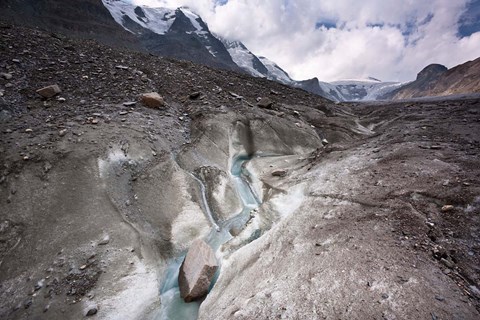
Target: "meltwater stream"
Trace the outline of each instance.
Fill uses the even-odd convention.
[[[211,231],[205,240],[212,248],[216,252],[222,244],[233,238],[229,231],[233,228],[239,230],[243,229],[250,217],[250,212],[259,206],[260,202],[248,183],[245,179],[249,174],[244,165],[252,157],[244,156],[239,156],[233,160],[231,171],[234,181],[236,192],[242,202],[242,210],[231,219],[221,222],[217,222],[213,219],[209,205],[206,197],[204,184],[197,177],[193,176],[195,180],[199,183],[202,194],[202,205],[206,215],[212,225]],[[200,305],[200,301],[185,303],[181,297],[178,285],[178,279],[179,269],[187,252],[171,260],[167,268],[163,284],[160,291],[161,297],[161,307],[158,313],[154,318],[157,320],[193,320],[198,318],[198,312]],[[212,282],[212,288],[218,276],[221,265]]]

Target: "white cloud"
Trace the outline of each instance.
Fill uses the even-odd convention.
[[[398,80],[402,81],[414,79],[417,73],[429,63],[440,63],[450,67],[480,57],[480,31],[468,37],[461,38],[457,36],[459,18],[470,0],[433,0],[429,1],[405,0],[230,0],[225,5],[218,5],[219,0],[131,0],[135,3],[153,6],[163,6],[175,8],[185,4],[195,11],[206,21],[212,31],[230,39],[241,40],[255,54],[265,56],[276,62],[296,79],[307,79],[315,76],[322,80],[329,81],[344,78],[355,78],[371,76],[385,80]],[[327,27],[315,28],[318,22],[324,22]],[[335,23],[337,28],[326,28]]]

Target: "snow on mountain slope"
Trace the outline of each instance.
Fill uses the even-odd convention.
[[[286,72],[275,63],[265,57],[259,57],[259,59],[266,68],[267,68],[268,72],[267,78],[273,80],[286,84],[292,84],[293,80],[290,77],[287,72]]]
[[[231,41],[217,35],[214,36],[221,40],[230,54],[234,62],[241,68],[253,76],[258,77],[263,77],[267,76],[267,69],[254,54],[249,51],[241,42],[237,41]]]
[[[175,19],[175,11],[167,8],[154,8],[143,6],[133,6],[129,1],[123,0],[102,0],[103,4],[110,12],[115,21],[128,31],[132,33],[136,33],[126,26],[126,17],[127,17],[141,26],[146,29],[148,29],[157,34],[164,34],[169,30]]]

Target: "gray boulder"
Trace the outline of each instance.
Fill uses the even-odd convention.
[[[198,299],[204,297],[207,293],[214,275],[218,268],[218,264],[214,253],[211,247],[202,240],[195,240],[190,248],[180,269],[178,281],[179,283],[180,293],[185,302],[190,302]]]

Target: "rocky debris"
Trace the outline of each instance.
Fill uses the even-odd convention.
[[[152,92],[150,93],[146,93],[141,96],[141,100],[144,105],[151,108],[161,108],[165,106],[165,103],[163,97],[161,96],[156,92]]]
[[[53,97],[58,94],[62,92],[61,91],[60,87],[56,84],[52,85],[50,85],[37,90],[36,93],[40,95],[45,98],[49,98]]]
[[[257,103],[258,107],[263,108],[267,108],[267,109],[272,107],[273,106],[273,102],[270,98],[266,97],[264,97]]]
[[[110,242],[110,238],[109,235],[105,235],[98,243],[98,245],[105,245],[109,243]]]
[[[287,175],[288,171],[285,169],[277,169],[271,172],[272,177],[273,176],[278,177],[285,177]]]
[[[0,77],[2,77],[7,80],[9,80],[13,78],[13,75],[10,73],[0,73]]]
[[[441,211],[444,212],[449,212],[454,210],[454,206],[452,205],[444,205],[443,207],[442,205]]]
[[[187,303],[198,299],[204,297],[207,293],[214,275],[218,268],[218,264],[214,253],[211,247],[202,240],[195,240],[191,246],[181,266],[178,279],[181,296]]]

